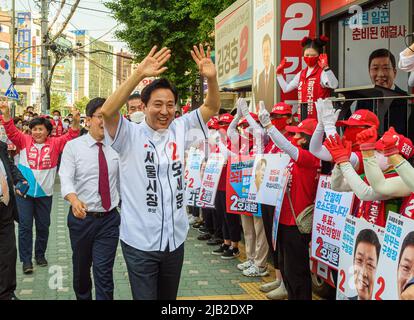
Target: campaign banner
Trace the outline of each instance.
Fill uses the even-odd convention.
[[[253,67],[254,71],[252,81],[253,95],[255,103],[255,112],[258,113],[259,109],[259,102],[263,101],[268,111],[271,111],[275,102],[276,87],[275,84],[276,80],[275,73],[275,50],[276,46],[275,39],[275,8],[274,10],[275,0],[253,0],[253,33],[255,53],[253,59]]]
[[[237,88],[249,85],[251,84],[253,65],[252,15],[251,0],[239,0],[233,4],[215,18],[215,53],[216,57],[215,61],[218,75],[218,81],[220,88]]]
[[[371,224],[364,219],[348,215],[344,227],[341,240],[341,247],[339,260],[337,290],[337,300],[372,300],[374,297],[374,287],[381,248],[384,237],[384,228]]]
[[[280,3],[280,33],[281,37],[280,46],[280,59],[276,63],[276,67],[284,57],[287,61],[286,69],[284,71],[286,77],[286,81],[290,82],[306,65],[303,60],[303,49],[301,45],[301,42],[304,37],[316,37],[317,13],[317,9],[316,0],[282,0]],[[289,93],[280,92],[280,101],[293,102],[298,100],[297,93],[297,89]]]
[[[215,207],[215,199],[222,170],[226,160],[224,156],[220,153],[213,153],[210,154],[207,162],[205,168],[201,185],[200,193],[199,198],[201,207]]]
[[[331,189],[331,177],[326,175],[321,175],[319,180],[317,193],[315,203],[312,233],[311,256],[316,259],[326,264],[332,268],[337,269],[339,264],[339,257],[341,245],[341,236],[344,229],[346,217],[350,212],[353,205],[354,193],[350,192],[336,192]]]
[[[414,220],[408,218],[396,213],[389,211],[382,248],[379,260],[377,275],[374,288],[374,296],[375,300],[401,300],[401,294],[404,290],[406,285],[414,276]]]
[[[277,154],[257,154],[255,159],[248,197],[248,200],[254,202],[268,205],[275,206],[277,202],[277,194],[284,191],[287,180],[286,172],[286,168],[290,162],[291,158],[285,153],[279,153]]]
[[[201,167],[204,160],[204,152],[198,149],[191,148],[188,153],[185,172],[184,176],[185,180],[185,188],[186,206],[196,206],[196,204],[199,200],[199,196],[201,187],[202,175]]]
[[[248,195],[250,187],[253,166],[254,164],[254,158],[249,156],[240,156],[238,157],[233,157],[229,158],[227,169],[226,203],[226,208],[228,213],[261,216],[260,206],[256,203],[248,200]]]
[[[17,15],[17,32],[18,52],[19,56],[16,62],[16,78],[32,78],[32,52],[29,47],[32,45],[31,28],[31,12],[18,12]]]

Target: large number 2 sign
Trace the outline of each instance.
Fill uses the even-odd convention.
[[[286,21],[283,27],[282,36],[282,41],[300,41],[306,36],[310,36],[310,29],[302,29],[308,27],[312,23],[313,17],[313,8],[308,3],[300,3],[295,3],[289,6],[285,14]]]

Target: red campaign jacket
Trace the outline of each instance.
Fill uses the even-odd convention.
[[[378,200],[376,201],[360,201],[359,208],[358,207],[357,217],[362,217],[368,222],[376,225],[381,227],[385,227],[387,218],[386,205],[386,200]],[[394,172],[384,174],[385,178],[390,178],[398,176],[398,174]],[[365,176],[364,180],[368,185],[369,183]]]
[[[414,193],[410,193],[412,194],[409,196],[404,198],[402,205],[400,209],[400,214],[410,219],[414,219]]]
[[[51,132],[50,136],[53,137],[58,137],[62,136],[64,132],[62,120],[61,122],[60,118],[57,122],[53,119],[50,119],[51,123],[53,126],[52,132]]]
[[[329,97],[332,89],[326,88],[321,87],[321,76],[323,71],[324,70],[317,65],[313,70],[309,77],[306,77],[308,71],[308,67],[301,71],[299,84],[298,87],[298,99],[299,103],[307,102],[308,104],[307,108],[308,114],[307,118],[317,119],[317,114],[316,110],[315,103],[319,97],[323,99]]]

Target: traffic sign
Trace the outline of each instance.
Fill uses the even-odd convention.
[[[10,85],[7,91],[6,90],[5,96],[11,99],[19,100],[17,99],[19,99],[19,95],[15,88],[14,88],[13,84],[10,84]]]

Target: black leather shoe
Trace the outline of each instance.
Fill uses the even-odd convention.
[[[223,242],[223,240],[221,239],[214,238],[210,239],[208,242],[207,240],[207,245],[215,246],[217,245],[221,245]]]
[[[204,222],[197,222],[191,226],[193,227],[191,228],[195,229],[199,229],[199,228],[204,226]]]
[[[33,264],[31,263],[25,263],[27,264],[23,264],[22,269],[24,274],[29,274],[33,273]]]
[[[20,300],[15,294],[14,292],[11,296],[10,300]]]
[[[48,265],[48,264],[47,260],[43,257],[37,257],[39,258],[35,258],[36,262],[37,265],[41,267],[44,267]]]
[[[197,240],[204,241],[209,240],[211,239],[211,235],[208,233],[204,234],[203,234],[197,237]]]
[[[204,234],[204,233],[208,233],[210,231],[208,229],[204,227],[200,227],[198,230],[198,232]]]

